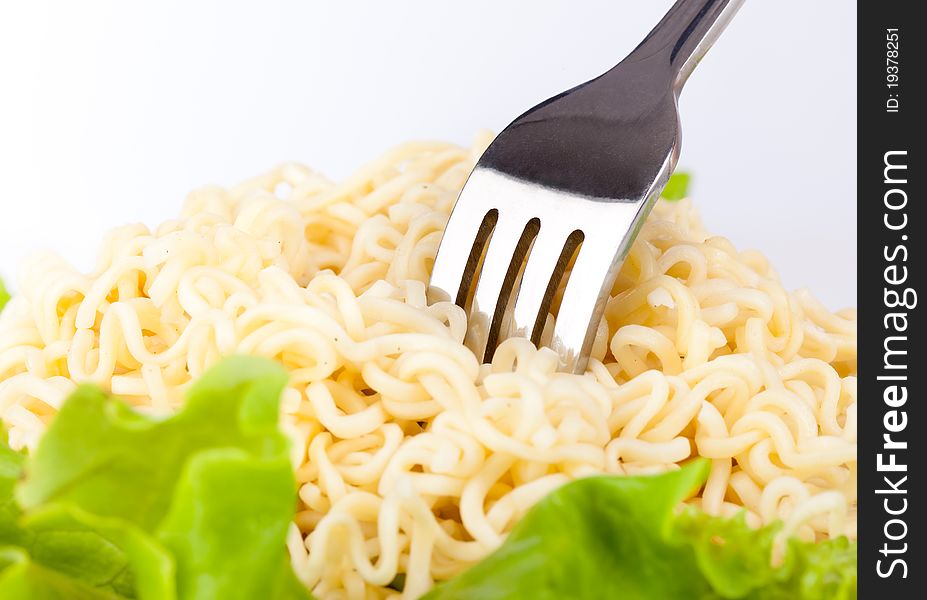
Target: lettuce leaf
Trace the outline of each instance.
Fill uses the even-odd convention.
[[[19,539],[19,529],[16,523],[21,513],[13,498],[14,487],[22,472],[22,466],[25,459],[25,455],[9,448],[7,441],[7,433],[0,423],[0,546],[11,541]]]
[[[250,600],[256,598],[308,598],[307,590],[294,576],[284,548],[288,525],[295,509],[294,486],[291,464],[288,459],[256,461],[238,449],[218,449],[199,454],[191,460],[182,477],[171,509],[158,531],[158,537],[177,559],[179,597],[184,598],[213,598]]]
[[[0,311],[1,311],[10,298],[10,294],[5,287],[3,280],[0,277]]]
[[[21,520],[18,575],[0,575],[0,598],[16,598],[3,585],[27,585],[31,591],[29,598],[58,589],[69,590],[63,597],[79,592],[88,597],[114,598],[173,599],[173,562],[169,555],[146,534],[119,521],[97,517],[70,507],[53,505],[25,515]]]
[[[287,378],[283,369],[264,359],[232,358],[211,370],[191,388],[184,410],[162,421],[140,415],[93,386],[82,386],[64,405],[31,458],[9,449],[0,430],[0,599],[112,600],[309,599],[309,593],[293,574],[285,549],[286,530],[295,510],[295,486],[285,438],[277,427],[279,397]],[[750,529],[743,518],[723,519],[677,506],[706,481],[709,461],[697,460],[677,471],[654,477],[594,477],[578,480],[553,492],[528,512],[498,550],[456,578],[437,586],[426,598],[442,600],[460,598],[599,599],[607,596],[629,600],[676,599],[845,600],[856,596],[856,546],[843,538],[812,545],[790,539],[780,564],[770,563],[779,526]]]
[[[14,599],[45,600],[111,600],[119,597],[94,588],[89,585],[51,570],[46,569],[31,560],[24,550],[13,547],[0,547],[0,597]]]
[[[678,172],[671,175],[661,195],[664,200],[675,201],[685,198],[688,194],[688,189],[691,179],[691,175],[686,172]]]
[[[26,480],[17,488],[17,500],[27,509],[52,501],[70,503],[91,513],[124,519],[150,531],[160,523],[169,509],[177,482],[185,465],[197,452],[214,448],[240,448],[258,461],[286,458],[288,442],[277,427],[279,397],[288,379],[285,371],[274,363],[256,358],[233,357],[207,372],[192,388],[183,411],[168,419],[160,421],[137,414],[127,405],[94,386],[82,385],[63,406],[43,437],[34,456],[25,466]]]
[[[0,598],[107,598],[169,598],[171,565],[170,559],[142,533],[112,521],[92,516],[75,509],[59,505],[44,507],[25,516],[13,498],[13,490],[22,473],[25,455],[11,450],[7,444],[5,431],[0,428]],[[136,585],[144,588],[147,593],[136,595]]]
[[[686,599],[839,600],[856,598],[856,546],[843,539],[813,545],[791,540],[782,566],[770,565],[776,525],[753,531],[742,518],[721,519],[688,508],[677,514],[675,508],[707,479],[709,461],[698,460],[675,472],[652,477],[590,477],[565,485],[542,500],[519,522],[499,549],[461,575],[441,584],[424,597],[430,600],[529,598],[533,600],[619,598],[623,600]]]
[[[770,560],[774,540],[780,529],[780,524],[756,530],[747,526],[743,515],[730,519],[712,517],[702,512],[689,509],[677,518],[678,537],[693,549],[701,572],[722,598],[755,598],[763,600],[818,600],[839,600],[857,598],[857,559],[856,544],[844,537],[815,543],[808,543],[790,538],[782,564],[774,567]]]
[[[13,451],[0,439],[0,598],[187,600],[264,598],[305,600],[312,597],[291,570],[285,547],[286,532],[295,511],[296,489],[285,436],[278,429],[278,403],[288,374],[270,360],[240,357],[227,359],[204,375],[190,390],[184,410],[163,421],[143,416],[93,386],[81,386],[65,403],[30,458]]]

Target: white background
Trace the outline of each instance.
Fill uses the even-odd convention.
[[[298,160],[338,178],[397,142],[413,138],[449,139],[466,145],[481,127],[497,131],[530,105],[607,70],[638,42],[672,2],[635,0],[503,2],[499,0],[437,1],[198,1],[4,0],[0,5],[0,271],[14,288],[16,266],[26,253],[52,247],[87,269],[105,229],[128,222],[155,224],[176,214],[187,190],[205,183],[231,184],[285,160]],[[693,193],[709,228],[743,247],[763,249],[789,287],[808,287],[832,309],[856,303],[856,5],[848,0],[748,0],[727,31],[693,74],[681,98],[684,141],[680,167],[694,172]]]

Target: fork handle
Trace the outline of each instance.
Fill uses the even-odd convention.
[[[663,18],[634,50],[622,62],[636,61],[652,58],[659,55],[667,58],[674,89],[677,95],[695,67],[730,21],[744,0],[677,0]]]

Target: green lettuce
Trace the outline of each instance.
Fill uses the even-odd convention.
[[[0,598],[120,598],[165,599],[176,598],[172,585],[173,564],[169,555],[145,534],[118,521],[97,517],[69,507],[53,505],[21,517],[16,540],[1,540],[0,556],[6,556],[7,565],[0,558]]]
[[[678,172],[671,175],[669,180],[661,194],[661,197],[666,200],[675,201],[685,198],[688,194],[688,189],[691,179],[691,174],[684,172]]]
[[[26,456],[7,447],[5,433],[0,428],[0,597],[13,599],[24,598],[76,598],[85,599],[135,598],[136,576],[153,594],[148,598],[171,597],[162,593],[166,590],[164,578],[149,580],[153,567],[170,568],[169,559],[141,534],[109,520],[89,515],[71,507],[52,504],[25,516],[13,497],[13,490],[19,480]]]
[[[22,467],[25,457],[22,453],[13,451],[7,444],[7,435],[5,429],[0,425],[0,545],[6,540],[11,540],[18,533],[17,521],[21,513],[13,498],[14,487],[22,472]]]
[[[288,456],[288,443],[277,426],[279,398],[288,377],[283,369],[269,360],[241,357],[228,359],[204,375],[190,390],[184,410],[163,421],[143,416],[93,386],[81,386],[65,403],[43,436],[34,455],[27,458],[0,441],[0,598],[190,600],[209,599],[309,599],[310,595],[291,570],[285,547],[286,531],[296,508],[296,486]]]
[[[262,358],[230,358],[208,372],[191,388],[183,411],[165,420],[143,416],[93,386],[81,386],[62,407],[31,457],[9,449],[0,430],[0,599],[94,600],[307,599],[311,596],[294,575],[286,555],[285,535],[296,506],[295,485],[286,440],[277,425],[279,397],[288,377],[280,367]],[[679,503],[705,483],[709,461],[697,460],[679,470],[654,477],[589,477],[558,488],[529,511],[498,550],[454,579],[440,584],[425,597],[432,600],[526,598],[534,600],[618,598],[628,600],[680,599],[845,600],[856,596],[856,545],[843,538],[815,544],[789,540],[777,564],[771,562],[779,525],[750,529],[742,516],[726,520],[689,508],[679,511]],[[391,586],[401,590],[404,577],[398,576]]]
[[[750,530],[743,518],[723,519],[688,509],[678,513],[675,508],[706,480],[710,463],[701,459],[677,471],[654,477],[592,477],[572,482],[551,493],[526,514],[499,549],[461,575],[439,585],[424,597],[430,600],[530,598],[534,600],[618,598],[624,600],[724,599],[795,600],[842,600],[856,597],[856,546],[843,539],[817,544],[790,541],[781,567],[770,565],[777,526]]]
[[[1,277],[0,280],[0,312],[11,297],[5,286]]]

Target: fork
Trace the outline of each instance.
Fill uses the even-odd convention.
[[[611,288],[634,239],[676,165],[680,147],[677,98],[690,73],[739,8],[743,0],[678,0],[645,39],[618,65],[598,77],[544,101],[517,118],[497,136],[481,156],[458,197],[437,252],[430,281],[430,298],[456,301],[470,316],[465,342],[485,363],[491,360],[497,344],[509,336],[527,337],[538,345],[557,289],[565,283],[549,346],[559,354],[561,371],[583,372]],[[567,281],[563,281],[569,263],[573,263]]]

